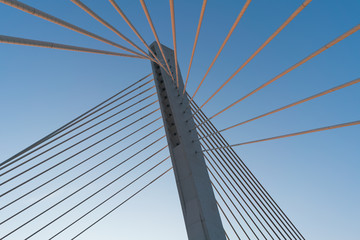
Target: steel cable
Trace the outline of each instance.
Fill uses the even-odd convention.
[[[100,218],[94,222],[90,225],[75,236],[72,239],[72,240],[77,238],[78,237],[86,231],[92,227],[107,216],[113,212],[125,203],[131,199],[146,188],[152,184],[156,181],[163,176],[172,169],[172,167],[167,170],[154,179],[142,188],[136,192],[124,201],[118,205],[110,211],[108,212]]]
[[[71,223],[51,237],[49,240],[52,239],[57,236],[83,218],[92,212],[105,203],[114,197],[121,192],[141,178],[163,163],[168,159],[171,157],[169,156],[164,159],[148,170],[144,173],[119,190],[114,193],[103,201],[91,209]]]
[[[259,231],[264,237],[266,239],[265,235],[262,232],[245,208],[241,203],[238,198],[239,197],[250,211],[262,227],[272,239],[274,239],[273,237],[254,211],[249,205],[242,195],[242,194],[239,193],[238,189],[243,192],[242,188],[238,184],[236,180],[231,176],[233,175],[228,175],[232,178],[232,182],[228,177],[227,174],[225,174],[221,167],[218,165],[214,159],[213,160],[212,158],[213,162],[225,178],[233,188],[236,193],[237,193],[238,197],[236,197],[232,191],[231,192],[233,196],[234,196],[236,200],[243,209],[247,215]],[[221,176],[217,171],[212,164],[211,165],[220,177]],[[203,142],[209,149],[209,146],[207,142],[203,141]],[[204,134],[200,128],[199,131],[202,136]],[[223,179],[222,180],[225,184],[229,190],[230,190],[230,189]],[[216,155],[212,152],[211,152],[214,156],[216,159]],[[237,187],[234,186],[235,183]],[[197,119],[194,120],[197,121]]]
[[[93,11],[87,6],[79,0],[70,0],[76,5],[87,13],[99,22],[108,28],[120,37],[131,45],[139,51],[144,54],[146,58],[152,61],[157,62],[149,56],[149,55],[133,42],[125,36],[113,26],[109,23],[103,19]]]
[[[188,68],[187,76],[186,79],[183,91],[183,94],[185,94],[189,76],[192,63],[195,52],[200,31],[202,23],[205,10],[207,2],[207,0],[203,0],[203,2],[200,15],[198,24],[195,38],[194,42],[191,56]]]
[[[104,38],[97,35],[79,27],[69,23],[37,9],[21,2],[16,0],[0,0],[0,2],[1,2],[7,5],[28,13],[30,14],[51,22],[66,28],[87,36],[98,40],[126,51],[132,53],[136,55],[141,59],[146,58],[146,57],[121,45]]]
[[[82,204],[90,199],[105,189],[113,184],[138,167],[166,148],[167,146],[168,145],[165,146],[148,157],[147,158],[136,165],[111,181],[104,186],[99,189],[95,192],[90,195],[69,209],[63,213],[59,216],[52,220],[48,222],[43,226],[27,237],[24,239],[28,239],[35,235],[50,225],[78,207]],[[165,158],[164,162],[166,160]],[[109,199],[108,197],[107,201]]]
[[[256,203],[260,208],[273,225],[284,238],[285,237],[277,226],[279,226],[284,233],[290,238],[296,238],[283,221],[268,203],[262,196],[258,190],[247,177],[242,169],[240,169],[240,172],[236,169],[234,163],[233,165],[234,160],[230,162],[231,156],[226,152],[225,152],[228,157],[225,156],[224,151],[216,151],[225,164],[235,176],[241,183],[245,183],[246,187],[242,184],[251,197]],[[202,125],[202,127],[207,134],[211,133],[211,131],[206,125]],[[213,147],[216,146],[216,140],[213,136],[209,137],[214,144],[215,145],[211,144]],[[224,158],[228,159],[229,164],[226,163]],[[291,237],[287,234],[289,233],[293,236]],[[206,119],[201,119],[198,121],[202,121]],[[273,219],[275,220],[276,224],[272,220]],[[224,156],[222,158],[221,152]],[[237,177],[240,176],[241,180]],[[269,216],[266,211],[271,215]],[[282,227],[285,226],[286,230]],[[271,220],[270,216],[273,218]],[[279,223],[278,218],[280,221]]]
[[[358,25],[354,27],[340,36],[335,39],[309,55],[300,61],[284,71],[278,75],[271,79],[252,91],[233,103],[228,106],[211,117],[209,118],[211,119],[215,117],[229,109],[248,97],[259,91],[288,73],[310,60],[321,53],[348,37],[356,32],[360,29],[360,24],[358,24]]]
[[[263,198],[265,202],[270,203],[271,208],[275,209],[278,214],[282,217],[287,224],[298,237],[304,239],[302,235],[291,221],[286,215],[272,198],[271,196],[257,179],[247,167],[245,164],[232,148],[225,148],[224,150],[229,152],[231,156],[230,157],[239,170],[247,174],[243,174],[254,188],[260,190],[259,194]],[[211,122],[206,120],[209,120],[201,110],[199,112],[203,117],[208,126],[216,133],[217,141],[221,147],[221,144],[228,146],[228,144],[225,139]],[[192,103],[198,108],[195,102]],[[250,182],[249,178],[252,180]],[[243,169],[244,171],[240,170]],[[264,196],[266,199],[265,201]],[[237,159],[237,161],[234,160]]]
[[[251,0],[246,0],[246,1],[240,12],[237,17],[231,28],[222,44],[213,60],[212,61],[204,76],[200,82],[195,92],[191,98],[191,102],[193,100],[198,91],[202,85],[205,79],[215,63],[220,54],[225,46],[236,27],[244,14],[246,10],[251,2]]]
[[[135,131],[129,134],[105,148],[101,150],[80,162],[71,167],[59,174],[45,182],[28,192],[20,196],[2,207],[0,207],[0,211],[6,208],[24,197],[30,194],[44,186],[77,167],[88,161],[101,153],[107,150],[121,142],[131,136],[161,119],[161,117],[158,118],[145,125],[141,127]],[[107,159],[99,163],[94,167],[85,172],[85,173],[81,174],[82,176],[86,174],[104,163],[111,159],[107,158]],[[133,144],[128,146],[117,153],[119,154],[133,145],[134,143]],[[76,180],[75,178],[72,180]],[[66,183],[69,184],[70,182]]]
[[[166,72],[170,75],[170,74],[168,71],[160,61],[151,49],[143,38],[137,30],[124,13],[119,6],[114,0],[109,0],[109,1],[115,9],[120,15],[132,30],[144,45],[155,59],[156,59],[156,61],[164,70]]]
[[[109,98],[92,108],[74,119],[64,125],[53,132],[49,134],[23,150],[4,161],[0,163],[0,170],[1,170],[7,167],[9,165],[3,166],[4,165],[9,162],[20,156],[26,152],[46,141],[56,135],[68,128],[70,125],[70,127],[77,123],[78,120],[95,110],[97,108],[114,98],[130,88],[143,81],[153,73],[150,73],[144,77],[127,87]],[[10,163],[8,164],[10,165],[14,162]]]
[[[57,153],[46,159],[21,172],[10,178],[0,183],[0,187],[1,186],[9,182],[27,172],[39,166],[53,158],[70,149],[89,139],[94,136],[115,125],[129,117],[146,108],[150,106],[156,102],[154,102],[142,108],[129,115],[102,129],[70,146]],[[77,153],[71,156],[72,157],[73,157],[90,148],[107,139],[119,132],[122,130],[120,129],[100,140],[91,145]],[[140,118],[136,120],[131,124],[133,124],[137,122],[154,113],[159,110],[159,108],[155,110]],[[4,195],[6,194],[1,194],[0,197]],[[27,183],[29,180],[28,178]],[[7,193],[10,191],[6,192]]]
[[[267,45],[288,25],[312,0],[305,0],[291,15],[271,36],[247,59],[227,80],[203,103],[200,108],[200,109],[204,107],[217,93],[235,77],[252,59]]]
[[[101,178],[131,159],[135,156],[153,145],[165,137],[166,136],[162,136],[137,152],[118,164],[113,167],[94,179],[75,191],[68,195],[64,198],[45,210],[33,217],[32,218],[16,228],[2,237],[2,239],[7,237],[34,220],[45,213],[74,195],[79,192],[83,189],[90,185],[94,182]],[[41,200],[39,200],[37,201],[30,206],[32,206],[38,202]],[[49,196],[53,193],[49,194],[46,196]],[[28,209],[30,205],[26,208],[27,209]],[[149,136],[150,134],[146,135]],[[145,137],[141,138],[144,139]]]

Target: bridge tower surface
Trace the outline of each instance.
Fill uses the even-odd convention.
[[[188,99],[186,93],[182,94],[184,86],[179,67],[178,70],[178,81],[179,87],[177,87],[174,54],[173,50],[161,44],[166,59],[163,59],[161,52],[157,43],[153,42],[150,47],[162,64],[166,67],[166,60],[174,77],[175,81],[158,64],[151,62],[157,92],[165,129],[174,172],[188,237],[189,240],[225,240],[226,238],[220,217],[201,147]]]

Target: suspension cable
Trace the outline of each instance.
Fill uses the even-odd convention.
[[[264,206],[267,211],[285,233],[288,237],[292,238],[296,238],[293,234],[288,227],[288,226],[291,228],[288,223],[285,219],[280,218],[280,216],[283,217],[279,212],[273,209],[277,209],[271,204],[269,204],[252,182],[249,179],[245,173],[247,171],[243,171],[243,169],[239,168],[241,174],[237,171],[235,167],[236,165],[235,161],[230,154],[226,151],[220,151],[224,154],[225,152],[227,156],[223,155],[228,160],[230,164],[237,173],[237,175],[241,177],[243,182],[245,182],[248,187],[254,195],[258,198],[260,203]],[[221,144],[213,135],[210,139],[214,144],[216,147],[216,145],[221,146]],[[205,127],[208,131],[208,133],[211,133],[211,131],[205,124]],[[206,119],[205,115],[202,112],[202,120]],[[292,237],[290,237],[287,233],[287,231],[292,235]],[[277,219],[279,219],[281,223],[281,224],[279,223]],[[282,225],[286,228],[286,232]],[[285,220],[287,224],[284,223]],[[215,143],[216,141],[218,144]],[[195,103],[192,104],[195,105]],[[270,207],[271,211],[269,209]],[[229,160],[231,159],[232,161]],[[274,217],[276,216],[277,218]],[[297,236],[296,232],[295,233]]]
[[[73,236],[72,240],[78,237],[86,231],[92,227],[107,216],[113,212],[125,203],[131,199],[146,188],[163,176],[172,169],[172,167],[167,170],[154,179],[142,188],[128,198],[124,201],[118,205],[110,211],[108,212],[100,218],[94,222],[86,228],[79,233],[74,237]]]
[[[234,175],[229,172],[228,168],[225,168],[222,162],[223,161],[218,161],[218,163],[214,160],[213,162],[221,173],[222,173],[227,180],[241,199],[249,210],[250,210],[253,215],[268,234],[272,239],[274,239],[273,237],[254,211],[249,205],[242,195],[241,195],[237,189],[238,188],[248,200],[256,211],[264,221],[269,227],[274,234],[279,238],[279,237],[271,226],[266,219],[261,213],[259,210],[250,199],[243,189],[238,183],[240,182],[242,186],[244,184],[243,183],[234,179]],[[213,149],[213,145],[207,138],[206,140],[207,142],[203,141],[205,145],[209,148],[211,146],[210,150],[211,149]],[[199,128],[199,133],[204,136],[206,134],[204,129],[203,128]],[[229,175],[232,180],[232,181],[227,177],[226,173]],[[214,156],[215,157],[216,157],[215,152],[211,151]],[[196,117],[194,121],[199,121]],[[215,151],[218,155],[220,158],[220,153],[219,155],[214,148]],[[222,167],[221,168],[218,164],[219,162]],[[232,184],[234,183],[237,187],[237,188]],[[225,174],[223,170],[223,168],[226,172]],[[261,232],[259,228],[258,230]]]
[[[323,96],[329,93],[331,93],[344,88],[355,84],[360,82],[360,78],[358,78],[356,79],[332,88],[322,92],[306,98],[293,103],[289,104],[285,106],[274,110],[269,112],[250,119],[237,124],[231,126],[221,130],[218,132],[222,132],[233,128],[250,122],[261,118],[278,112],[289,108],[300,104],[314,99],[318,97]]]
[[[53,16],[21,2],[16,0],[0,0],[0,2],[25,12],[56,24],[74,31],[87,36],[98,40],[108,44],[119,48],[123,50],[131,53],[137,55],[140,59],[146,58],[146,57],[121,45],[104,38],[97,35],[79,27],[60,19]]]
[[[99,107],[109,101],[122,93],[132,87],[143,81],[153,73],[150,73],[144,77],[127,87],[109,98],[94,107],[77,117],[46,136],[23,150],[4,161],[0,163],[1,168],[0,169],[1,170],[7,167],[9,165],[5,166],[2,166],[9,162],[27,152],[33,148],[41,144],[56,135],[63,131],[69,127],[73,126],[74,124],[78,123],[78,120],[81,121],[80,119],[88,114],[92,112]]]
[[[309,133],[317,132],[322,131],[339,128],[343,127],[352,126],[360,124],[360,120],[356,121],[350,122],[340,124],[323,127],[309,130],[293,133],[268,138],[257,140],[234,144],[228,146],[222,147],[217,148],[217,149],[221,148],[234,147],[248,144],[255,143],[272,140],[289,137],[301,135]],[[211,149],[207,149],[206,151],[207,151]]]
[[[32,193],[51,182],[70,171],[74,169],[98,155],[104,152],[114,146],[118,144],[129,137],[149,126],[157,121],[161,119],[161,117],[158,118],[143,126],[129,134],[117,141],[87,158],[71,167],[42,184],[22,195],[2,207],[0,207],[0,211],[6,208],[19,200]],[[84,173],[83,172],[82,176],[86,174],[96,168],[100,166],[104,163],[111,159],[118,154],[119,154],[124,151],[136,144],[137,142],[134,143],[126,147],[120,151],[115,155],[99,163],[95,166]],[[67,185],[73,181],[74,181],[78,178],[72,178],[74,179],[66,184]]]
[[[7,237],[26,225],[45,213],[74,195],[79,192],[83,189],[90,185],[94,182],[106,175],[132,158],[141,152],[145,150],[166,136],[163,136],[150,144],[143,148],[139,151],[126,159],[113,167],[109,170],[97,177],[80,188],[68,195],[64,198],[45,210],[33,217],[32,218],[5,235],[1,238],[5,238]],[[39,202],[39,200],[32,204],[32,206],[38,202]],[[29,208],[30,204],[29,206],[25,209]]]
[[[17,185],[4,193],[1,194],[0,197],[2,197],[18,188],[31,181],[35,179],[45,173],[69,160],[83,152],[87,150],[101,142],[110,137],[120,132],[126,128],[132,125],[155,112],[156,111],[153,111],[146,116],[135,121],[111,134],[100,140],[89,146],[74,154],[62,161],[58,163],[36,175]],[[47,159],[39,163],[39,165],[44,163],[45,162],[50,159]],[[162,128],[161,127],[155,130],[156,131]],[[36,165],[31,168],[37,167],[38,165]]]
[[[122,188],[101,202],[81,216],[61,230],[51,237],[49,240],[52,239],[60,234],[73,225],[92,212],[105,203],[120,193],[128,187],[150,172],[154,169],[159,166],[163,163],[168,159],[171,157],[169,156],[167,157],[145,172],[138,177]]]
[[[35,235],[59,219],[75,209],[76,208],[96,195],[110,186],[141,165],[146,162],[167,147],[167,145],[161,149],[151,155],[130,169],[124,173],[117,177],[107,184],[96,191],[66,211],[54,219],[49,222],[39,229],[37,230],[26,238],[24,239],[28,239]],[[163,163],[167,158],[162,161]],[[150,169],[154,169],[156,167],[154,167]],[[132,184],[127,185],[128,186]],[[106,199],[109,200],[109,199],[110,198]],[[117,192],[118,193],[121,191]]]
[[[138,58],[138,56],[130,54],[126,54],[115,52],[96,49],[82,47],[70,45],[56,43],[52,42],[42,41],[30,39],[15,37],[3,35],[0,35],[0,43],[12,44],[29,46],[45,48],[49,48],[63,50],[79,52],[91,53],[109,55],[125,57]]]
[[[233,226],[231,222],[222,208],[218,202],[216,202],[218,207],[225,218],[232,229],[234,233],[235,233],[239,240],[241,240],[241,239],[238,234],[234,227]]]
[[[109,1],[115,9],[121,16],[128,25],[141,41],[155,59],[157,63],[161,66],[168,75],[170,75],[170,73],[168,71],[160,61],[151,49],[143,38],[140,34],[127,17],[116,2],[114,1],[116,0],[109,0]]]
[[[146,106],[119,120],[96,132],[72,145],[71,146],[66,148],[46,159],[32,166],[21,172],[1,183],[0,182],[0,186],[1,186],[16,178],[29,171],[39,166],[53,158],[74,147],[85,141],[98,134],[115,125],[129,117],[146,108],[150,106],[155,103],[156,103],[156,101]],[[105,140],[116,134],[122,130],[117,130],[111,134],[92,144],[86,148],[75,154],[70,157],[73,157]],[[146,115],[138,119],[131,123],[133,124],[139,121],[156,112],[160,109],[159,108],[155,110],[154,110]],[[20,166],[19,164],[18,166],[17,166],[10,170],[12,170]],[[0,197],[4,195],[0,195],[0,196]],[[20,165],[25,163],[27,162],[25,162]],[[29,181],[30,179],[26,180]]]
[[[155,62],[156,61],[149,56],[149,55],[133,42],[125,36],[118,30],[113,26],[98,15],[82,2],[79,0],[70,0],[76,5],[87,13],[92,17],[102,24],[108,28],[120,37],[131,45],[139,51],[144,54],[146,58],[150,60]]]
[[[227,147],[229,148],[224,148],[225,151],[230,153],[232,157],[233,161],[239,170],[243,169],[246,174],[243,175],[247,178],[247,179],[253,186],[259,190],[266,199],[266,200],[263,201],[268,201],[271,205],[284,220],[287,224],[300,239],[305,239],[300,232],[273,199],[271,196],[262,185],[248,168],[246,165],[231,147]],[[229,145],[225,139],[219,132],[216,128],[212,123],[211,121],[202,121],[207,123],[207,125],[215,132],[219,134],[214,135],[217,137],[219,145],[224,144],[222,145],[230,146]],[[202,114],[200,115],[207,120],[209,120],[208,119],[202,111],[201,109],[197,112]],[[191,102],[197,108],[199,108],[195,102]],[[249,179],[250,177],[251,181]]]
[[[127,150],[134,146],[145,139],[153,134],[162,128],[162,126],[141,138],[127,146],[99,163],[92,167],[66,183],[57,188],[48,194],[42,197],[36,201],[19,211],[9,217],[0,223],[0,225],[1,225],[30,208],[42,201],[53,194],[62,189],[73,182],[89,173],[100,166],[117,156]],[[115,169],[123,164],[132,158],[133,156],[115,166],[111,171]],[[89,159],[94,157],[95,155],[95,154],[90,157],[84,160],[89,160]],[[153,144],[161,140],[163,138],[161,138],[154,142],[153,143]],[[144,148],[143,150],[139,151],[139,153],[143,151],[148,148]],[[124,138],[119,141],[126,139]],[[133,155],[136,156],[137,154]]]
[[[204,76],[200,82],[195,92],[191,98],[191,102],[192,101],[203,83],[208,74],[219,56],[229,39],[245,12],[251,2],[251,0],[246,0],[246,1],[230,30],[222,44],[216,55],[211,63]]]
[[[35,159],[40,156],[49,151],[59,146],[80,135],[108,120],[131,108],[140,103],[146,100],[156,94],[157,93],[154,93],[142,99],[119,111],[95,124],[94,124],[78,133],[46,150],[27,160],[22,164],[24,164]],[[83,123],[80,125],[70,130],[47,143],[31,151],[17,159],[17,161],[37,151],[46,146],[67,135],[94,120],[122,105],[136,97],[155,87],[156,86],[153,86],[138,94],[117,105],[106,111]],[[92,115],[103,108],[107,106],[106,105],[92,113],[84,118],[77,121],[80,121]],[[9,172],[16,168],[11,169],[8,171],[1,174],[0,175],[1,176],[8,173]]]
[[[201,105],[200,109],[204,107],[217,93],[235,77],[252,59],[267,45],[288,25],[312,0],[305,0],[290,16],[270,37],[246,60],[226,81],[205,101],[206,102]]]
[[[272,224],[285,239],[286,237],[282,234],[281,229],[287,236],[287,237],[292,239],[297,238],[291,233],[292,237],[287,234],[291,231],[288,228],[280,218],[277,214],[269,205],[264,199],[256,188],[249,181],[249,179],[244,178],[244,173],[242,170],[238,171],[237,170],[234,165],[229,159],[230,156],[226,156],[223,152],[219,151],[221,152],[217,152],[221,159],[234,175],[238,181],[239,181],[243,184],[242,185],[246,191],[259,207]],[[214,145],[211,144],[213,147],[216,146],[214,139],[211,139]],[[227,159],[229,164],[226,163],[225,159]],[[271,220],[274,218],[275,222]],[[286,230],[282,227],[285,226]],[[251,200],[247,197],[250,202]],[[223,167],[225,166],[221,164]],[[280,229],[277,227],[278,225]]]
[[[178,67],[177,50],[176,37],[175,20],[174,2],[174,0],[169,0],[170,6],[171,19],[172,33],[173,38],[174,54],[175,63],[176,77],[176,82],[178,89],[179,87],[178,71]]]
[[[220,187],[223,192],[224,192],[226,196],[244,221],[256,238],[257,239],[259,240],[259,238],[254,231],[240,211],[235,204],[221,184],[209,167],[207,168],[213,178]],[[205,156],[206,160],[211,166],[219,177],[224,183],[227,188],[228,188],[230,192],[231,190],[221,176],[214,167],[207,156],[204,153],[204,158]],[[250,238],[246,232],[233,213],[234,212],[231,212],[237,223],[238,223],[240,227],[243,231],[247,237],[249,240]],[[226,204],[227,208],[231,211],[230,208],[217,189],[216,190],[216,191],[221,198],[224,203]],[[214,161],[210,154],[207,155]],[[214,185],[214,184],[212,181],[212,183],[215,189],[216,188]],[[246,211],[243,207],[243,205],[240,206]]]
[[[166,58],[164,54],[163,49],[157,34],[149,13],[145,3],[144,0],[140,0],[141,5],[146,16],[149,24],[153,33],[154,36],[158,45],[164,61],[172,79],[174,82],[174,79],[169,66]]]
[[[358,24],[358,25],[354,27],[340,36],[314,52],[297,63],[289,68],[270,80],[260,86],[243,97],[233,103],[217,113],[211,117],[209,118],[211,119],[215,117],[229,109],[243,100],[264,88],[278,79],[295,69],[308,61],[326,50],[331,47],[348,37],[359,30],[360,28],[360,24]]]
[[[227,208],[228,209],[235,220],[246,236],[249,240],[251,240],[250,238],[242,226],[233,212],[229,206],[226,202],[222,195],[220,193],[217,188],[213,182],[211,182],[212,185],[215,190]],[[208,170],[219,185],[220,185],[218,181],[213,174],[211,170],[212,169],[207,168]],[[226,194],[226,193],[223,188],[222,188],[225,194]],[[257,238],[257,239],[259,238],[255,235]],[[237,233],[236,234],[238,237]]]
[[[207,0],[203,0],[202,8],[201,11],[198,25],[194,42],[191,56],[188,69],[187,75],[183,91],[183,94],[185,94],[189,76],[192,63],[196,47],[200,31],[204,14],[207,2]]]

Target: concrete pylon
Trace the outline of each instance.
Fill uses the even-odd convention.
[[[184,86],[179,68],[179,89],[176,83],[172,79],[158,64],[151,62],[156,87],[160,105],[169,148],[173,166],[179,195],[186,227],[189,240],[226,240],[225,232],[223,228],[204,158],[187,96],[183,92]],[[155,41],[150,47],[164,66],[166,60],[175,79],[175,63],[173,50],[161,45],[166,59],[164,60],[157,43]]]

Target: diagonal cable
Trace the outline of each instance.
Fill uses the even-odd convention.
[[[247,197],[248,197],[241,186],[238,184],[243,182],[235,180],[234,176],[233,175],[235,174],[230,174],[228,169],[224,167],[221,161],[217,161],[223,166],[221,167],[214,159],[213,162],[217,168],[222,174],[232,187],[237,194],[239,196],[235,197],[237,201],[247,214],[259,231],[263,234],[262,232],[246,210],[245,209],[240,202],[238,198],[240,198],[245,205],[256,219],[262,227],[272,239],[274,239],[267,228],[265,227],[263,222],[259,219],[258,215],[254,212],[253,208],[256,210],[256,211],[268,226],[275,235],[277,235],[274,230],[270,225],[268,222],[258,209],[249,198],[247,198],[253,207],[250,206],[248,202],[244,199],[243,195]],[[212,144],[207,138],[205,142],[203,139],[203,143],[209,148],[212,149]],[[202,129],[199,129],[199,133],[204,136],[205,134]],[[208,152],[212,152],[215,158],[216,155],[214,151],[213,151]],[[244,194],[242,195],[238,190],[236,189],[240,189],[240,191]],[[196,117],[194,121],[199,121]],[[230,180],[228,176],[230,176],[231,180]],[[214,171],[216,168],[213,167]],[[234,185],[235,183],[236,187]]]
[[[60,177],[74,169],[80,166],[93,158],[109,149],[118,144],[129,137],[142,130],[159,120],[162,118],[160,117],[143,126],[136,130],[110,145],[87,158],[80,162],[76,164],[59,174],[45,182],[33,189],[18,197],[0,208],[0,211],[4,209],[25,197],[30,194],[43,187]],[[111,157],[99,163],[95,166],[82,174],[80,175],[82,176],[86,174],[96,168],[100,166],[112,158],[112,157]],[[117,153],[118,154],[119,154],[124,151],[131,147],[137,143],[137,140],[136,142],[126,147]],[[73,181],[80,177],[76,177],[78,178],[74,178],[69,182],[65,185],[67,185]],[[115,156],[117,155],[113,155],[113,158]],[[128,126],[131,124],[127,125]]]
[[[177,51],[176,36],[175,19],[174,0],[169,0],[170,4],[171,21],[172,29],[173,42],[174,50],[175,67],[176,75],[176,82],[178,89],[179,87],[178,70],[178,66]]]
[[[94,124],[87,128],[68,138],[46,150],[29,159],[15,167],[1,174],[0,173],[0,177],[10,172],[20,166],[26,163],[35,159],[40,156],[61,145],[78,136],[99,125],[102,123],[107,121],[112,118],[129,109],[146,100],[155,95],[157,93],[153,93],[142,99],[117,112],[95,124]],[[85,125],[122,105],[140,95],[153,88],[155,87],[153,86],[138,94],[117,105],[106,111],[83,123],[72,129],[59,136],[43,145],[31,151],[16,160],[20,160],[25,157],[33,153],[50,144],[63,137]],[[84,118],[86,118],[99,111],[108,105],[106,105],[101,108],[97,110],[89,115]],[[79,120],[80,121],[84,119]]]
[[[32,237],[50,225],[78,207],[90,199],[104,190],[108,187],[115,183],[122,178],[144,163],[166,148],[168,146],[164,146],[163,148],[157,151],[133,167],[128,170],[124,173],[114,179],[110,182],[93,193],[78,203],[63,213],[54,219],[48,222],[43,226],[27,237],[24,239],[28,239]],[[163,163],[167,158],[162,161]],[[155,167],[151,168],[154,169]],[[132,184],[127,185],[128,186]],[[111,195],[114,196],[116,195]]]
[[[18,160],[13,160],[19,157],[33,148],[41,144],[51,138],[55,136],[65,130],[92,114],[93,111],[124,92],[130,88],[134,86],[143,81],[153,73],[150,73],[144,77],[122,90],[117,93],[99,104],[82,114],[71,121],[67,123],[38,141],[28,147],[16,154],[4,161],[0,163],[1,168],[0,169],[1,170],[12,164]],[[8,165],[4,166],[3,165],[7,164],[8,162]],[[10,163],[9,164],[10,161],[14,161]]]
[[[360,78],[357,78],[357,79],[350,81],[335,87],[322,92],[306,98],[287,105],[282,107],[258,116],[242,122],[231,126],[221,130],[218,132],[222,132],[233,128],[250,122],[264,117],[281,111],[300,104],[314,99],[325,95],[336,91],[355,84],[360,82]]]
[[[153,59],[145,52],[138,46],[133,42],[125,36],[113,26],[106,21],[98,15],[87,6],[79,0],[71,0],[71,1],[99,22],[108,28],[120,37],[131,45],[146,56],[146,58],[150,60],[155,62],[155,60]]]
[[[191,56],[188,69],[187,75],[184,87],[183,94],[185,94],[189,76],[192,63],[195,52],[196,47],[200,31],[202,23],[205,10],[207,2],[207,0],[203,0],[202,8],[201,11],[198,25],[194,42]]]
[[[211,119],[215,117],[229,109],[248,97],[269,85],[283,76],[305,63],[313,58],[326,50],[331,47],[348,37],[356,32],[360,29],[360,24],[359,24],[354,27],[340,36],[314,52],[289,68],[284,71],[275,77],[266,82],[254,90],[244,96],[230,105],[225,108],[217,113],[211,117],[209,118]]]
[[[159,166],[163,163],[168,159],[171,157],[169,156],[164,159],[148,170],[135,179],[125,186],[111,195],[111,196],[107,198],[88,211],[80,217],[78,218],[70,224],[58,232],[50,238],[48,239],[50,240],[57,236],[70,227],[92,212],[105,203],[120,193],[134,183],[150,172],[154,169]]]
[[[261,191],[259,193],[260,196],[262,193],[262,198],[268,203],[270,203],[272,209],[276,211],[297,236],[300,239],[305,239],[299,231],[291,221],[272,198],[271,196],[257,179],[247,167],[241,159],[231,147],[229,147],[222,149],[227,152],[235,165],[243,174],[245,177],[257,191]],[[206,122],[209,127],[216,133],[217,141],[220,146],[222,145],[229,146],[225,139],[211,122],[212,121],[206,121],[208,119],[203,112],[199,110],[200,116],[206,119],[202,122]],[[198,110],[199,108],[194,101],[192,103]]]
[[[118,205],[110,211],[105,214],[100,218],[94,222],[86,228],[79,233],[74,237],[73,236],[72,240],[78,237],[86,231],[92,227],[106,217],[120,207],[125,203],[131,199],[146,188],[152,184],[156,181],[163,176],[172,169],[172,167],[170,168],[164,172],[147,184],[142,188],[128,198],[124,201]]]
[[[147,19],[152,31],[158,45],[164,61],[172,79],[174,82],[173,74],[172,76],[171,71],[166,58],[164,54],[163,49],[157,34],[149,13],[145,3],[144,0],[140,0],[140,2],[142,6],[144,12],[147,18]]]
[[[244,63],[226,80],[209,98],[202,104],[200,108],[203,108],[220,90],[226,85],[244,68],[257,54],[261,52],[263,48],[271,42],[288,24],[306,7],[312,0],[305,0],[279,28],[261,45]]]
[[[276,223],[287,236],[287,237],[292,238],[296,238],[293,234],[288,227],[289,225],[284,223],[287,223],[285,219],[281,218],[281,214],[278,214],[278,212],[274,210],[273,205],[269,204],[250,180],[242,169],[238,169],[241,171],[239,172],[238,173],[237,168],[235,168],[235,162],[230,155],[226,151],[222,151],[222,149],[219,150],[228,161],[231,166],[228,168],[232,169],[231,168],[236,172],[236,175],[241,177],[240,181],[244,182],[248,188],[249,190],[250,188],[251,194],[248,189],[247,191],[257,203],[260,208],[260,203],[275,221]],[[217,145],[216,142],[220,143],[213,136],[209,139],[214,143],[213,147]],[[205,125],[206,130],[207,128],[207,133],[211,133],[211,130]],[[203,113],[203,119],[201,120],[206,120],[206,119]],[[274,226],[276,226],[271,219],[270,219]],[[287,234],[289,233],[293,236],[291,237]],[[264,212],[268,218],[270,217]],[[204,128],[204,125],[201,127]],[[258,201],[256,199],[257,197]],[[284,225],[285,229],[283,227]],[[226,157],[225,155],[226,152]],[[224,160],[222,157],[221,158]],[[232,161],[229,160],[231,159]],[[279,230],[277,227],[276,228]]]
[[[119,48],[123,50],[131,53],[137,55],[137,57],[142,59],[146,57],[125,47],[121,45],[104,38],[97,35],[79,27],[60,19],[53,16],[21,2],[16,0],[0,0],[0,2],[30,14],[51,22],[79,33],[85,35],[103,42],[108,44]]]
[[[137,58],[139,57],[131,54],[126,54],[109,51],[95,49],[62,44],[51,42],[34,40],[30,39],[15,37],[10,36],[0,35],[0,43],[12,44],[29,46],[55,49],[72,51],[79,52],[91,53],[109,55],[125,57]]]
[[[39,166],[55,157],[68,150],[78,145],[83,142],[100,133],[124,120],[133,115],[143,110],[148,107],[157,102],[157,101],[154,102],[144,107],[117,121],[98,131],[70,146],[57,153],[46,159],[32,166],[10,178],[0,183],[0,187],[1,186],[9,182],[27,172]],[[111,137],[117,133],[121,131],[119,129],[111,134],[92,144],[86,148],[72,156],[73,157],[90,148]],[[159,109],[159,108],[138,119],[133,122],[134,123],[141,120],[146,117],[158,111]],[[10,190],[5,193],[0,195],[0,197],[8,193]],[[15,189],[18,187],[14,187],[11,191]],[[27,182],[31,179],[29,179],[25,182]]]
[[[351,126],[358,125],[360,124],[360,120],[356,121],[350,122],[340,124],[323,127],[309,130],[282,135],[268,138],[239,143],[238,144],[234,144],[227,146],[219,147],[215,149],[232,147],[244,145],[248,144],[255,143],[272,140],[289,137],[301,135],[311,133],[328,130],[334,129]],[[208,151],[210,149],[208,149],[204,151]]]
[[[206,72],[204,76],[200,82],[195,92],[191,98],[191,102],[192,101],[200,88],[211,69],[215,63],[220,54],[225,46],[229,39],[239,22],[242,17],[243,16],[251,1],[252,0],[246,0],[246,1],[230,30],[217,53]]]
[[[158,64],[170,75],[170,73],[164,66],[157,57],[140,34],[137,30],[124,13],[119,6],[115,1],[116,0],[109,0],[109,1],[115,9],[121,16],[128,25],[133,31],[136,35],[141,41],[151,54],[155,59]]]
[[[5,238],[17,231],[31,222],[39,217],[53,208],[66,200],[90,185],[107,174],[120,166],[131,159],[138,154],[151,146],[166,136],[163,136],[140,150],[123,161],[113,167],[94,179],[89,182],[80,188],[68,195],[64,198],[48,208],[30,219],[2,237],[3,238]],[[146,135],[149,136],[149,135],[150,134]]]

